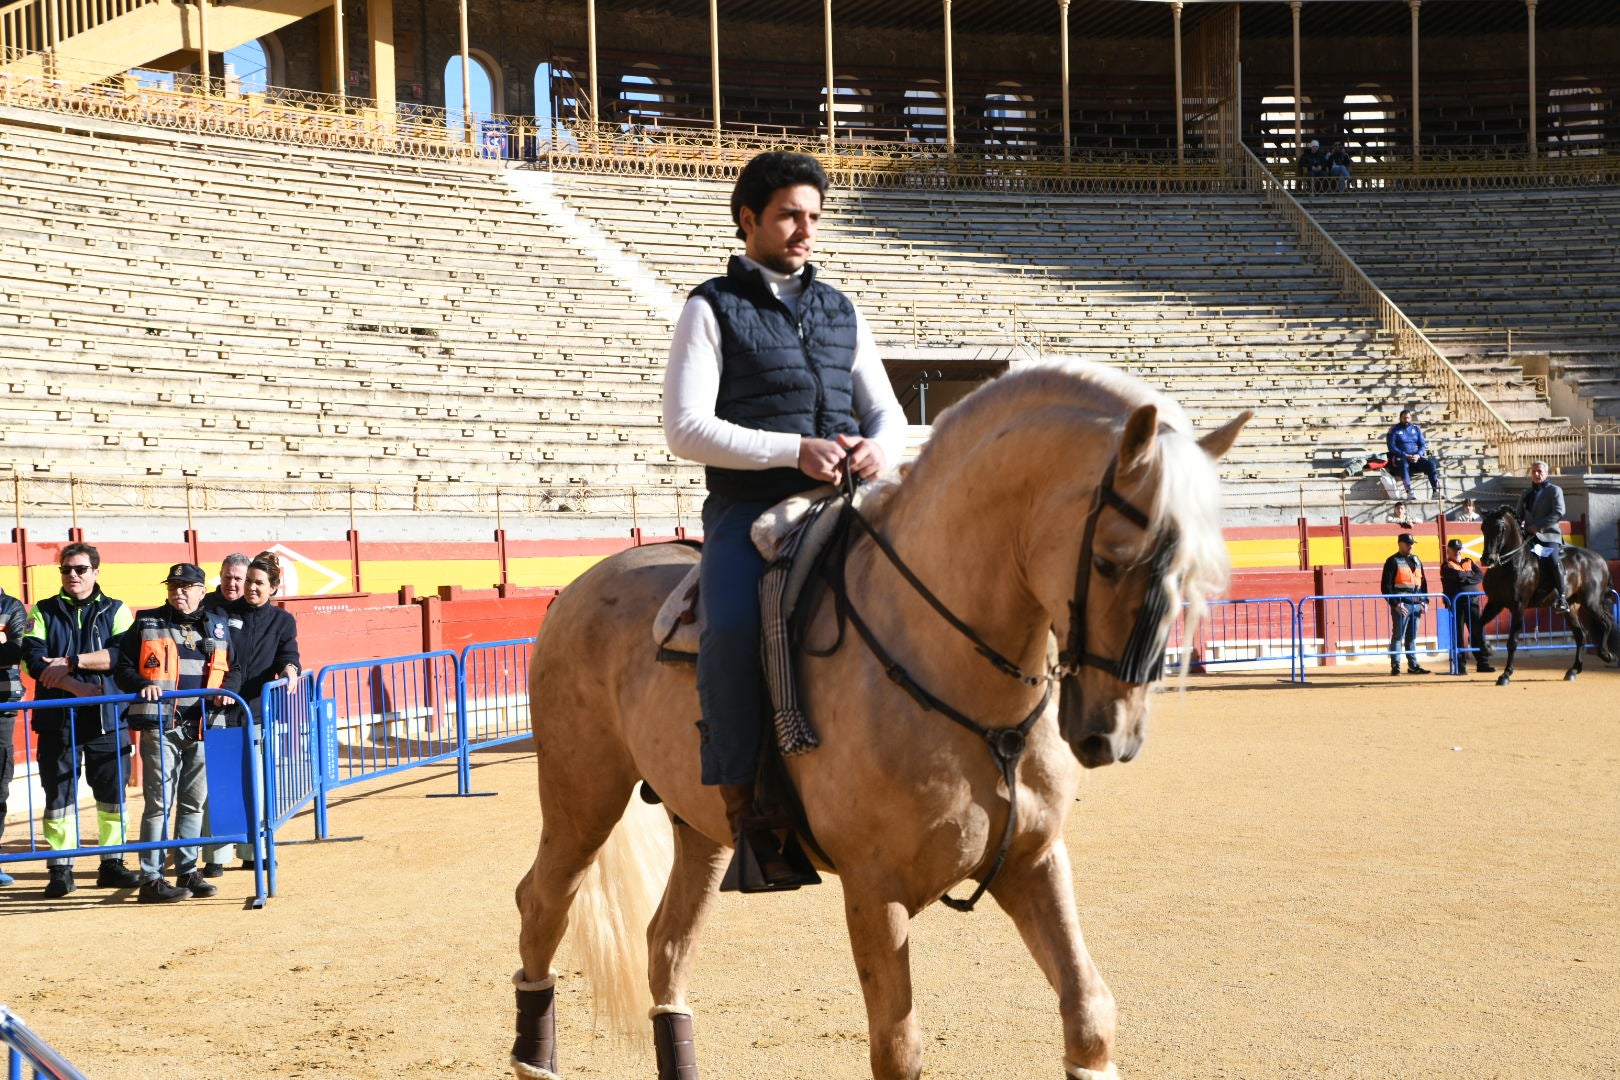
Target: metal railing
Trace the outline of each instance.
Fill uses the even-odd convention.
[[[1510,425],[1464,376],[1434,346],[1430,340],[1368,276],[1246,145],[1240,144],[1234,159],[1236,169],[1250,186],[1291,225],[1309,255],[1328,270],[1346,298],[1369,312],[1393,341],[1397,354],[1417,366],[1420,377],[1435,384],[1444,396],[1445,408],[1451,417],[1472,427],[1501,457],[1505,468],[1514,457],[1514,436]]]
[[[1424,611],[1412,617],[1418,619],[1411,654],[1450,656],[1455,643],[1450,612],[1440,594],[1357,594],[1349,595],[1313,595],[1302,598],[1297,605],[1295,644],[1298,683],[1306,682],[1307,661],[1358,660],[1381,659],[1396,666],[1408,655],[1403,642],[1392,648],[1391,636],[1395,628],[1392,602],[1424,601]]]
[[[1178,673],[1184,665],[1193,673],[1217,665],[1241,665],[1245,667],[1264,668],[1285,664],[1291,680],[1295,680],[1298,659],[1295,648],[1297,606],[1290,598],[1216,599],[1206,603],[1204,616],[1191,640],[1186,636],[1184,616],[1177,618],[1167,643],[1167,670]]]
[[[52,50],[61,42],[86,31],[113,21],[140,8],[158,6],[164,0],[17,0],[0,8],[0,63],[7,63],[19,58]]]
[[[8,1048],[6,1077],[10,1080],[22,1080],[24,1063],[30,1066],[34,1080],[88,1080],[85,1076],[28,1027],[10,1010],[0,1004],[0,1044]]]

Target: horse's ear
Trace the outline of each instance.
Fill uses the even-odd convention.
[[[1230,451],[1243,427],[1253,416],[1252,410],[1245,410],[1230,422],[1199,439],[1199,444],[1212,459],[1219,460]]]
[[[1158,411],[1154,404],[1144,404],[1133,411],[1127,420],[1121,439],[1118,455],[1120,472],[1129,473],[1150,459],[1154,449],[1158,425]]]

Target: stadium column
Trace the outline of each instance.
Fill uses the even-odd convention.
[[[592,139],[594,144],[598,119],[598,74],[596,13],[595,0],[587,0],[587,41],[588,89],[589,109],[588,120],[592,127]]]
[[[1301,0],[1290,0],[1292,15],[1293,83],[1293,91],[1295,110],[1295,132],[1296,146],[1302,149],[1305,142],[1302,117],[1302,95],[1300,29],[1301,23]]]
[[[824,0],[824,41],[827,121],[827,138],[829,149],[833,149],[836,139],[835,86],[835,73],[833,55],[832,10],[832,0]]]
[[[1412,83],[1411,100],[1412,156],[1414,163],[1420,159],[1420,75],[1419,52],[1419,10],[1421,6],[1421,0],[1408,0],[1411,14],[1411,79]]]
[[[211,63],[208,41],[208,0],[197,0],[197,38],[199,85],[204,96],[210,96]]]
[[[346,103],[347,75],[347,66],[345,46],[345,28],[343,16],[343,0],[335,0],[332,7],[333,17],[333,53],[335,94],[341,105]]]
[[[712,103],[714,140],[717,148],[721,141],[721,101],[717,0],[709,0],[711,71]]]
[[[1071,83],[1069,25],[1070,0],[1059,0],[1060,9],[1062,124],[1063,158],[1066,165],[1071,162]]]
[[[1529,155],[1533,160],[1537,155],[1537,133],[1536,42],[1536,12],[1538,0],[1526,0],[1528,23],[1528,56],[1529,110],[1528,135]]]
[[[1173,0],[1171,5],[1173,17],[1174,57],[1175,74],[1174,79],[1177,159],[1180,165],[1184,160],[1184,101],[1181,20],[1183,5],[1182,0]]]
[[[947,154],[954,154],[955,148],[954,68],[953,63],[952,24],[952,0],[943,0],[944,39],[946,135]]]
[[[367,13],[372,94],[375,99],[379,124],[386,128],[392,126],[397,111],[396,96],[397,77],[395,61],[393,0],[368,0]]]
[[[476,140],[474,129],[474,113],[471,95],[470,72],[470,51],[468,21],[468,0],[459,0],[458,7],[461,71],[463,128],[465,140],[470,147]],[[594,55],[593,57],[593,85],[594,83]]]

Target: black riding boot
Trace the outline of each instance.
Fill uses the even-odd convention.
[[[803,873],[793,866],[776,834],[777,830],[786,826],[786,822],[757,816],[754,784],[719,785],[736,850],[731,870],[722,883],[722,891],[756,892],[792,889],[819,882],[819,877],[807,867]]]

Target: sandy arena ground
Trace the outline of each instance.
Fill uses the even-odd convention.
[[[1375,671],[1322,677],[1305,689],[1245,674],[1198,678],[1189,694],[1161,698],[1144,756],[1091,774],[1068,824],[1087,941],[1121,1005],[1118,1063],[1125,1078],[1570,1079],[1620,1076],[1620,671],[1597,668],[1567,686],[1552,661],[1532,662],[1505,690],[1485,678],[1387,677]],[[507,748],[481,755],[475,785],[495,798],[425,799],[455,788],[445,769],[374,785],[333,807],[333,834],[358,840],[281,846],[281,894],[263,911],[244,910],[250,875],[232,870],[218,899],[155,907],[87,886],[60,902],[42,900],[43,864],[14,867],[19,883],[0,892],[0,997],[95,1080],[122,1078],[505,1078],[517,920],[511,891],[531,859],[539,825],[529,757]],[[788,896],[721,899],[692,998],[706,1080],[868,1077],[865,1021],[834,882]],[[1061,1076],[1056,1001],[1005,918],[989,900],[972,916],[934,907],[915,920],[912,957],[931,1077],[1006,1080]],[[558,989],[564,1075],[650,1079],[651,1052],[594,1033],[582,983],[565,978]],[[284,831],[284,841],[312,836],[307,818]]]

